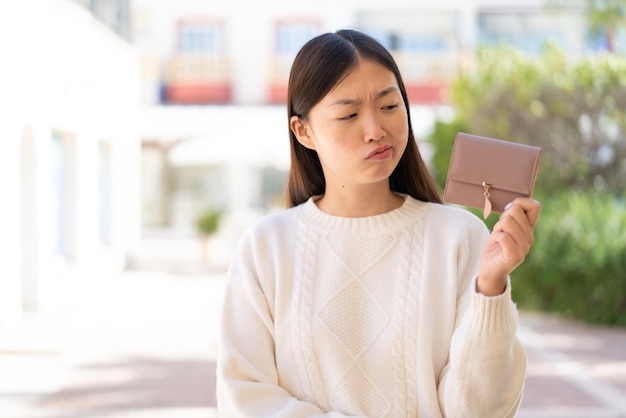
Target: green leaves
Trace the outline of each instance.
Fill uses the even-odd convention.
[[[222,216],[223,215],[221,211],[213,209],[207,209],[198,216],[196,220],[196,227],[198,232],[202,235],[209,236],[217,232]]]
[[[588,56],[575,60],[568,58],[556,45],[547,44],[540,56],[528,56],[508,46],[480,49],[472,71],[464,74],[453,83],[451,96],[456,115],[452,122],[438,121],[430,139],[434,149],[433,170],[440,185],[444,186],[455,134],[460,131],[541,146],[543,153],[534,195],[542,202],[542,211],[536,231],[536,239],[528,258],[513,274],[513,293],[521,307],[552,311],[589,321],[626,326],[626,206],[624,190],[626,183],[626,57],[610,54]],[[496,217],[489,217],[488,225],[495,223]]]
[[[620,162],[626,160],[626,58],[610,54],[586,57],[572,62],[555,44],[547,44],[539,57],[530,57],[509,46],[482,49],[478,52],[474,69],[460,77],[452,86],[452,102],[457,112],[458,122],[466,126],[471,133],[541,146],[544,151],[538,186],[550,191],[565,187],[583,190],[600,187],[609,192],[621,191],[626,174],[626,166]]]
[[[520,305],[527,308],[553,311],[586,321],[617,325],[626,325],[626,209],[624,201],[605,194],[575,192],[569,191],[557,195],[541,197],[542,211],[535,234],[535,243],[525,262],[513,274],[514,284],[513,288],[514,296]]]

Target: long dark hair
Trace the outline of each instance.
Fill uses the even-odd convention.
[[[418,150],[411,124],[408,99],[402,78],[394,59],[386,48],[373,38],[359,31],[346,29],[320,35],[307,42],[297,54],[291,68],[288,86],[288,121],[293,115],[306,120],[311,109],[338,83],[353,69],[358,65],[359,57],[371,59],[381,64],[394,73],[400,89],[407,113],[409,134],[407,146],[397,166],[390,176],[390,187],[392,191],[406,194],[423,201],[441,203],[439,191]],[[325,179],[320,161],[316,152],[301,145],[293,132],[289,128],[291,155],[291,163],[286,192],[288,206],[292,207],[304,202],[312,196],[325,194]]]

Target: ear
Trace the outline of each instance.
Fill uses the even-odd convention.
[[[307,123],[297,116],[292,116],[290,120],[290,127],[292,131],[296,137],[299,143],[308,149],[315,150],[314,142],[311,136],[310,129]]]

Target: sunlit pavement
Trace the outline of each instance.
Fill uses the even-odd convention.
[[[59,280],[54,289],[47,289],[48,302],[43,315],[27,319],[21,326],[0,333],[0,418],[127,418],[211,418],[217,416],[214,384],[215,363],[217,348],[217,322],[225,276],[217,272],[191,275],[135,271],[107,277],[95,275],[91,277],[81,274]]]
[[[521,316],[519,335],[526,349],[529,361],[524,399],[518,418],[626,418],[626,329],[591,326],[544,316],[526,313]]]
[[[152,268],[112,275],[80,272],[59,279],[46,289],[46,302],[41,315],[28,318],[19,326],[0,333],[0,418],[211,418],[217,416],[214,390],[218,319],[225,280],[223,268],[210,268],[187,259],[166,271],[165,257],[143,266]],[[626,418],[626,329],[610,329],[583,325],[526,313],[522,315],[519,333],[529,357],[528,375],[524,400],[518,418]],[[180,243],[176,251],[190,255],[189,249]]]

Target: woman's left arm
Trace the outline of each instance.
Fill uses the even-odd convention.
[[[487,239],[480,254],[479,274],[463,297],[459,307],[457,325],[452,338],[448,363],[442,373],[438,391],[441,409],[445,417],[513,417],[519,407],[523,391],[526,369],[526,355],[516,336],[517,322],[517,310],[511,299],[511,294],[509,274],[523,261],[531,246],[533,232],[539,211],[539,203],[531,199],[516,199],[505,211]]]

